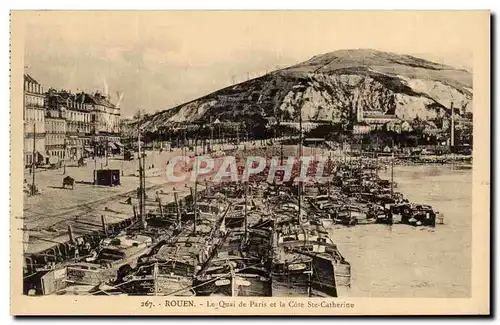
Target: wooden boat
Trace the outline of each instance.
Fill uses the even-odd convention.
[[[433,210],[431,206],[427,205],[413,205],[409,215],[408,224],[414,226],[426,226],[435,227],[436,223],[436,214]]]
[[[296,247],[307,244],[307,230],[299,225],[297,219],[292,215],[285,215],[275,223],[274,240],[273,248],[274,252],[271,271],[272,281],[272,295],[280,297],[308,297],[312,295],[313,263],[313,257],[304,254]],[[333,279],[333,270],[331,270],[331,276]]]
[[[344,207],[341,207],[336,213],[334,217],[334,223],[346,226],[352,226],[357,224],[357,220],[353,217],[351,215],[350,210]]]
[[[151,250],[151,254],[141,257],[139,264],[136,268],[122,269],[117,276],[117,280],[114,284],[119,287],[124,291],[131,295],[155,295],[178,296],[192,296],[196,293],[192,290],[193,278],[200,267],[208,258],[218,243],[212,232],[198,231],[203,229],[199,224],[195,234],[190,227],[186,227],[172,240],[163,242],[159,244]]]
[[[191,289],[192,285],[192,279],[195,269],[194,264],[189,261],[180,261],[175,259],[173,260],[149,263],[144,264],[139,266],[133,274],[124,278],[125,283],[118,286],[130,295],[154,295],[177,296],[193,296],[195,292]]]
[[[228,207],[227,205],[219,200],[212,199],[214,200],[207,201],[203,200],[195,204],[197,209],[199,219],[205,219],[214,222],[220,219],[220,218],[226,211]]]
[[[374,217],[368,213],[368,208],[364,206],[351,204],[350,205],[346,205],[341,208],[338,214],[340,220],[342,224],[355,225],[372,224],[377,222],[377,218]]]
[[[339,288],[343,290],[350,288],[350,265],[340,252],[335,244],[329,239],[328,234],[323,227],[315,225],[303,225],[301,231],[283,238],[283,245],[287,251],[302,255],[311,258],[311,262],[308,266],[312,272],[311,277],[309,294],[323,296],[337,296]],[[305,275],[309,275],[306,269]],[[305,276],[302,277],[304,284]]]
[[[244,229],[229,229],[223,243],[217,250],[216,254],[211,258],[207,264],[197,275],[194,281],[194,286],[197,296],[271,296],[271,280],[269,274],[269,262],[267,258],[270,251],[270,232],[262,229],[247,229],[246,234]]]
[[[108,267],[119,266],[131,263],[140,256],[148,252],[152,246],[152,237],[140,234],[130,234],[122,233],[115,237],[103,240],[101,248],[94,262],[98,264],[107,265]]]
[[[308,237],[306,245],[301,245],[297,248],[302,252],[313,256],[314,266],[314,279],[318,281],[313,281],[313,288],[316,292],[320,292],[324,295],[331,296],[335,293],[338,297],[340,292],[343,292],[351,287],[351,268],[350,264],[341,253],[336,245],[331,241],[325,229],[320,226],[312,226],[308,233]],[[333,268],[333,280],[331,276],[332,270]]]
[[[232,256],[222,254],[211,261],[210,266],[202,274],[197,276],[194,282],[195,289],[198,296],[255,296],[262,297],[271,295],[271,281],[268,270],[259,259],[247,258]]]
[[[311,285],[313,262],[312,258],[296,252],[289,251],[273,260],[271,278],[272,276],[272,297],[306,297],[311,296]]]

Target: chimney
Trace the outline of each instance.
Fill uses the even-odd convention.
[[[450,137],[451,137],[450,141],[451,147],[452,149],[454,146],[454,140],[455,134],[454,136],[455,123],[454,118],[455,120],[454,111],[453,103],[451,103],[451,133]]]
[[[357,122],[362,122],[363,120],[363,108],[358,103],[357,112]]]

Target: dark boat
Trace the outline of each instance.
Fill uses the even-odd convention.
[[[314,226],[310,225],[307,232],[307,239],[306,244],[297,245],[294,249],[298,249],[301,253],[313,258],[313,266],[312,291],[313,295],[324,296],[342,296],[345,291],[350,289],[351,281],[350,263],[346,260],[337,247],[330,239],[326,230],[322,227],[318,225]]]
[[[288,251],[279,258],[273,261],[272,272],[272,297],[306,297],[311,296],[311,283],[313,263],[312,258],[296,252]]]
[[[241,229],[229,229],[224,239],[224,242],[202,270],[198,273],[194,281],[194,287],[198,296],[271,296],[271,280],[269,274],[269,262],[267,258],[270,250],[270,242],[271,232],[260,229],[248,229],[246,233]]]
[[[300,226],[296,225],[282,226],[283,231],[277,233],[277,255],[273,263],[273,296],[310,296],[337,297],[339,289],[350,288],[350,264],[341,254],[336,245],[331,242],[325,229],[319,225],[305,224]]]
[[[203,221],[197,225],[197,233],[193,232],[191,228],[186,228],[174,238],[169,241],[160,242],[157,246],[152,249],[150,254],[139,258],[137,267],[133,269],[129,268],[124,268],[119,270],[115,284],[130,295],[156,295],[179,296],[193,296],[195,293],[192,288],[194,275],[210,256],[219,243],[217,236],[213,231],[209,231],[209,225],[204,225]]]
[[[411,207],[408,224],[414,226],[424,226],[435,227],[437,219],[437,215],[434,211],[431,206],[425,205],[415,205]]]
[[[313,258],[302,253],[295,247],[298,245],[306,245],[306,230],[298,225],[298,220],[294,217],[293,212],[287,215],[285,211],[280,211],[281,218],[275,223],[273,248],[274,252],[272,263],[271,275],[272,279],[272,296],[281,297],[307,297],[311,296],[313,268]]]
[[[334,223],[337,224],[348,226],[352,226],[357,224],[357,222],[356,218],[351,215],[351,211],[347,208],[343,207],[341,207],[336,213],[334,217]]]
[[[162,295],[191,296],[195,293],[190,289],[196,268],[200,261],[199,254],[208,248],[206,239],[202,237],[180,235],[175,242],[166,244],[160,247],[155,254],[141,259],[141,263],[133,270],[126,272],[128,274],[123,275],[117,284],[125,291],[131,295]]]
[[[198,296],[251,296],[262,297],[271,295],[271,281],[268,270],[265,265],[258,259],[238,257],[236,256],[223,256],[213,260],[203,274],[197,276],[194,283],[195,290]]]

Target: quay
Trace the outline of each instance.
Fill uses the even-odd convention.
[[[278,174],[274,183],[267,183],[267,165],[262,174],[252,175],[247,183],[225,180],[215,183],[208,177],[189,185],[157,184],[148,186],[143,203],[146,211],[143,219],[139,215],[134,191],[125,191],[87,205],[91,218],[98,219],[95,209],[100,206],[106,214],[100,216],[101,222],[87,222],[83,213],[75,220],[66,219],[50,224],[56,236],[41,238],[33,237],[25,254],[25,294],[34,295],[47,294],[205,296],[303,296],[339,297],[351,286],[351,264],[328,235],[328,230],[334,227],[357,227],[367,224],[390,224],[399,223],[417,227],[435,227],[442,219],[437,211],[427,205],[410,202],[394,189],[398,187],[393,181],[380,179],[377,173],[379,165],[371,159],[329,159],[326,166],[328,182],[321,184],[313,182],[281,182]],[[253,148],[239,155],[269,154],[270,148]],[[295,166],[292,173],[293,179],[300,174],[300,166]],[[114,214],[114,222],[107,220],[110,214]],[[310,170],[314,174],[315,163]]]

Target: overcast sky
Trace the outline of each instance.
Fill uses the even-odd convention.
[[[156,12],[41,12],[31,15],[25,29],[25,69],[46,88],[50,87],[91,91],[108,89],[112,99],[116,100],[116,92],[121,90],[124,94],[121,104],[123,117],[131,115],[139,108],[152,112],[169,108],[229,85],[234,77],[236,82],[261,75],[278,67],[284,67],[306,60],[315,55],[342,49],[369,48],[413,55],[461,68],[472,70],[472,51],[468,41],[467,22],[459,11],[451,17],[437,13],[432,15],[406,14],[386,12],[383,16],[368,12],[346,13],[338,12]]]

